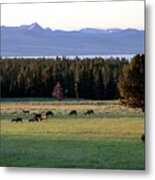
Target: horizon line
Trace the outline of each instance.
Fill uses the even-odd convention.
[[[72,31],[79,31],[85,29],[94,29],[103,30],[118,29],[122,30],[133,29],[141,31],[142,31],[146,30],[142,28],[130,27],[104,27],[106,28],[98,27],[92,27],[88,26],[76,28],[72,29],[74,28],[65,29],[61,28],[63,29],[59,28],[52,28],[48,26],[44,27],[37,22],[33,22],[29,24],[14,25],[10,26],[12,25],[4,25],[4,24],[2,25],[1,23],[0,27],[17,27],[26,26],[30,26],[35,24],[39,26],[40,28],[45,29],[50,29],[52,31],[58,31],[58,30],[62,31],[60,30],[65,31],[69,31],[67,32]]]

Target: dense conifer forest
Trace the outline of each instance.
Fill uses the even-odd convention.
[[[62,92],[63,98],[76,98],[97,100],[101,99],[116,99],[119,97],[119,93],[117,85],[124,66],[130,62],[126,59],[112,58],[106,59],[99,57],[88,59],[90,58],[80,59],[77,57],[71,60],[71,59],[64,57],[57,57],[55,58],[47,59],[43,58],[37,59],[33,59],[29,58],[25,59],[6,59],[0,59],[1,74],[0,78],[1,82],[1,97],[53,97],[53,91],[56,86],[60,87]]]

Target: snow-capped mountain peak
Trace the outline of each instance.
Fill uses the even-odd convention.
[[[43,30],[41,26],[40,25],[36,23],[32,23],[28,28],[29,31],[34,30]]]

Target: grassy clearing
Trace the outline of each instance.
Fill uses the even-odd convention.
[[[144,130],[144,118],[142,113],[137,110],[129,109],[125,107],[121,107],[117,102],[109,102],[104,106],[97,103],[77,104],[71,103],[73,104],[63,103],[53,104],[50,102],[39,102],[31,103],[31,107],[27,101],[25,109],[31,111],[29,115],[24,115],[21,110],[25,104],[25,103],[20,102],[20,106],[17,102],[11,103],[2,103],[1,130],[1,160],[0,165],[3,166],[49,167],[74,168],[93,168],[116,169],[145,169],[144,144],[140,141],[140,137]],[[55,115],[54,117],[50,117],[46,123],[28,123],[28,120],[32,115],[33,110],[40,112],[48,110],[54,110]],[[11,123],[10,121],[13,116],[22,116],[25,121],[22,123]],[[82,114],[87,109],[92,109],[95,111],[95,115],[90,115],[86,116]],[[68,112],[75,108],[78,112],[78,116],[68,116]],[[20,110],[15,114],[11,114],[16,109]],[[107,110],[110,113],[106,113]]]
[[[125,107],[120,105],[119,101],[60,101],[62,102],[55,101],[51,101],[46,99],[46,101],[32,101],[26,100],[23,102],[19,101],[20,99],[14,102],[2,101],[1,104],[2,119],[8,119],[12,117],[19,116],[19,115],[25,118],[29,117],[28,118],[33,116],[33,113],[43,113],[47,111],[52,110],[55,115],[55,117],[61,118],[65,118],[69,119],[68,114],[71,110],[77,110],[78,116],[78,117],[85,118],[87,117],[82,115],[89,109],[93,109],[95,113],[95,118],[100,117],[121,117],[119,116],[128,117],[142,117],[144,116],[140,109],[136,109]],[[26,110],[30,111],[30,112],[29,116],[25,116],[25,114],[23,114],[22,110]]]
[[[123,119],[125,118],[115,119],[95,119],[90,118],[86,120],[82,119],[72,119],[68,120],[56,119],[52,118],[54,119],[50,119],[48,122],[34,123],[30,123],[26,122],[22,123],[11,123],[7,121],[2,121],[1,124],[2,129],[1,134],[2,135],[14,136],[32,137],[32,138],[40,136],[56,140],[62,139],[81,140],[98,140],[103,138],[130,139],[135,139],[139,140],[139,137],[144,130],[144,122],[139,118],[133,120]]]

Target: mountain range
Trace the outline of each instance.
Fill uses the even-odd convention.
[[[117,28],[113,29],[104,29],[86,28],[74,31],[54,30],[47,28],[42,28],[38,23],[33,23],[29,25],[24,25],[16,27],[12,27],[2,26],[0,27],[1,33],[1,57],[12,56],[58,56],[81,55],[98,55],[119,54],[131,54],[144,53],[144,31],[135,29],[121,29]]]

